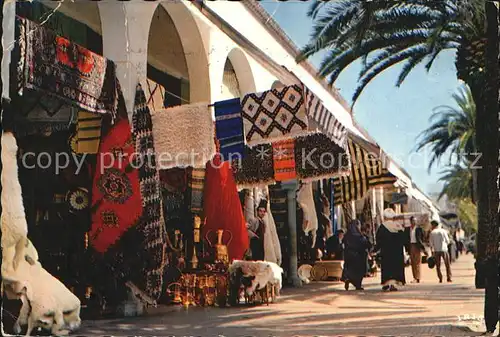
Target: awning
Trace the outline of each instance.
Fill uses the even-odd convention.
[[[351,162],[351,174],[347,176],[342,176],[334,179],[334,185],[333,183],[335,204],[343,204],[347,202],[354,201],[362,199],[371,187],[393,186],[398,179],[388,171],[383,164],[378,152],[371,151],[367,149],[358,142],[355,142],[351,136],[347,141]]]

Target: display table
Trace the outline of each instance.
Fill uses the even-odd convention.
[[[228,289],[228,273],[224,272],[200,270],[189,270],[182,273],[180,279],[176,282],[171,284],[167,287],[169,292],[173,294],[173,298],[172,303],[181,304],[185,306],[195,305],[196,306],[214,306],[225,307],[227,303]]]
[[[317,261],[314,265],[311,271],[311,278],[316,281],[322,281],[332,279],[338,280],[342,277],[343,265],[344,261],[340,260],[326,260],[324,261]]]

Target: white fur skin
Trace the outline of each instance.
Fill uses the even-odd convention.
[[[13,134],[9,132],[3,132],[1,139],[2,148],[1,153],[2,166],[1,181],[2,186],[1,201],[2,206],[1,223],[1,227],[2,235],[1,244],[3,256],[2,261],[2,277],[8,276],[14,272],[19,264],[24,258],[23,251],[28,242],[27,235],[28,231],[27,220],[26,222],[21,188],[18,177],[17,152],[18,149],[16,140]]]
[[[229,269],[230,274],[236,270],[236,269],[241,268],[243,275],[247,277],[252,276],[256,277],[252,281],[252,285],[246,289],[247,296],[251,296],[256,290],[261,290],[268,284],[273,285],[278,290],[277,295],[282,287],[282,277],[283,269],[273,262],[261,261],[252,261],[234,260]]]
[[[13,293],[15,293],[23,302],[19,317],[14,327],[16,333],[20,333],[20,327],[27,324],[28,328],[26,336],[29,336],[33,329],[39,327],[47,329],[51,329],[53,335],[62,336],[80,327],[81,322],[80,317],[80,300],[59,281],[44,269],[39,263],[32,265],[23,261],[18,268],[18,274],[22,276],[22,281],[8,283],[8,280],[4,280],[11,288]]]

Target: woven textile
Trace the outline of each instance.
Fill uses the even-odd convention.
[[[165,108],[164,102],[165,100],[165,88],[159,84],[147,78],[146,83],[146,90],[147,105],[151,111],[161,110],[161,109]]]
[[[203,211],[203,192],[205,177],[205,169],[194,168],[190,168],[188,171],[188,197],[189,203],[188,207],[191,212],[199,214]]]
[[[389,173],[387,169],[383,167],[381,160],[358,144],[348,138],[348,145],[351,161],[351,175],[338,177],[334,179],[335,204],[342,204],[350,201],[363,199],[370,187],[392,186],[397,180],[395,176]]]
[[[304,181],[309,181],[330,178],[348,173],[349,169],[349,158],[344,149],[331,140],[329,137],[321,133],[313,133],[306,136],[296,137],[295,144],[295,156],[297,176]]]
[[[290,86],[258,93],[247,94],[242,101],[242,114],[246,141],[250,146],[282,140],[296,136],[306,132],[308,126],[301,86],[297,85]]]
[[[216,155],[212,163],[207,163],[206,168],[206,177],[204,193],[204,208],[206,223],[202,227],[203,237],[205,237],[209,231],[215,231],[221,229],[231,232],[233,239],[228,245],[229,256],[230,260],[243,258],[245,252],[249,246],[246,224],[238,193],[229,162],[220,162]]]
[[[219,151],[223,159],[224,160],[230,160],[236,156],[243,156],[244,150],[243,121],[241,114],[241,106],[239,98],[232,99],[214,103],[215,110],[216,128],[216,137],[219,143],[220,147]]]
[[[143,210],[141,225],[140,229],[145,233],[146,241],[141,249],[146,250],[149,254],[151,258],[150,262],[144,266],[143,271],[146,277],[145,291],[152,297],[157,298],[161,295],[161,291],[163,283],[163,270],[165,265],[166,233],[163,215],[162,200],[160,186],[160,180],[158,172],[156,168],[154,143],[153,139],[151,115],[147,105],[145,95],[140,84],[136,88],[135,102],[133,114],[133,137],[135,141],[135,150],[141,160],[139,170],[140,187],[141,191]]]
[[[187,186],[188,175],[187,174],[187,169],[179,168],[172,168],[174,169],[163,170],[159,170],[163,200],[163,212],[165,221],[167,228],[171,228],[183,222],[187,212],[186,204]]]
[[[207,103],[200,103],[173,107],[157,111],[152,114],[154,144],[157,155],[159,169],[166,169],[176,167],[191,167],[204,168],[206,163],[211,160],[216,152],[214,137],[215,133],[213,120]]]
[[[31,21],[17,17],[17,31],[19,43],[18,84],[20,93],[26,88],[53,95],[71,104],[75,104],[82,109],[98,113],[108,113],[115,117],[118,101],[118,83],[116,77],[116,68],[114,63],[62,37],[58,36],[52,31]]]
[[[325,108],[321,100],[312,93],[308,88],[304,86],[305,100],[305,104],[307,115],[315,121],[320,127],[323,133],[330,137],[337,145],[347,150],[347,129],[336,119],[332,113]]]
[[[288,140],[276,142],[272,144],[273,150],[273,158],[274,170],[275,174],[274,176],[276,181],[285,181],[295,179],[296,175],[295,166],[295,161],[294,142],[293,138]]]
[[[272,145],[268,144],[262,144],[264,145],[259,145],[253,148],[246,147],[242,160],[233,160],[232,165],[235,180],[240,188],[250,188],[262,185],[267,185],[275,183],[274,177],[273,156]]]
[[[77,129],[77,133],[76,142],[77,140],[76,152],[81,154],[85,153],[94,154],[98,152],[99,145],[101,134],[101,127],[102,117],[98,115],[84,111],[78,111]]]
[[[137,224],[142,213],[142,206],[138,170],[129,167],[129,159],[134,150],[134,146],[131,136],[131,130],[127,119],[122,119],[116,123],[102,141],[97,159],[96,170],[94,177],[92,193],[92,226],[89,236],[90,241],[97,252],[104,253],[112,245],[131,227]]]

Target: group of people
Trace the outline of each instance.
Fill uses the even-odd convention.
[[[406,285],[405,274],[405,268],[404,247],[410,254],[413,278],[413,283],[421,283],[421,270],[422,254],[427,255],[424,240],[424,230],[416,224],[414,216],[410,220],[410,227],[404,228],[395,221],[390,220],[381,225],[376,232],[376,244],[372,245],[367,235],[363,232],[360,220],[355,220],[350,223],[345,235],[341,234],[331,240],[329,247],[335,257],[344,260],[342,279],[347,291],[351,283],[358,290],[363,290],[362,282],[367,272],[368,258],[379,252],[381,268],[381,282],[383,291],[397,291],[397,286]],[[443,275],[441,271],[441,262],[443,261],[446,267],[447,282],[452,282],[451,263],[448,248],[450,241],[448,233],[441,227],[437,221],[431,221],[432,230],[429,237],[429,243],[435,263],[439,282],[443,283]]]

